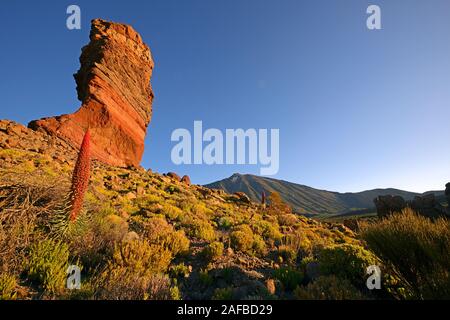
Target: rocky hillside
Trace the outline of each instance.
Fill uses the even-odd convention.
[[[362,249],[362,245],[353,232],[340,224],[322,223],[284,211],[274,215],[259,205],[238,196],[192,184],[185,177],[182,182],[176,175],[163,175],[141,168],[129,169],[112,166],[96,161],[92,163],[91,174],[83,211],[83,227],[74,234],[61,236],[52,229],[53,221],[61,212],[70,189],[71,176],[78,150],[55,136],[35,131],[13,122],[2,120],[0,126],[0,288],[3,280],[11,282],[15,298],[104,298],[108,299],[183,298],[187,299],[292,297],[294,287],[315,277],[318,271],[311,264],[309,272],[291,269],[307,257],[313,257],[316,251],[325,246],[347,243]],[[83,267],[83,291],[69,291],[64,288],[64,276],[58,268],[59,264],[65,265],[75,262]],[[47,272],[61,275],[56,279],[46,277]],[[50,263],[40,265],[41,260],[50,258]]]
[[[400,196],[407,200],[411,200],[416,196],[422,195],[421,194],[389,188],[390,189],[377,189],[354,193],[341,193],[315,189],[307,186],[285,181],[269,178],[246,174],[235,174],[229,178],[206,185],[209,188],[221,189],[229,193],[243,192],[249,196],[254,202],[260,202],[262,191],[269,195],[272,192],[278,192],[286,203],[287,203],[293,208],[295,212],[305,214],[345,214],[352,211],[357,212],[368,212],[363,209],[375,209],[374,199],[381,195],[387,195]],[[442,199],[443,191],[436,192],[436,194]]]

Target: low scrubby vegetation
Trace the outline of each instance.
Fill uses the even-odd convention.
[[[395,214],[388,218],[375,223],[369,223],[361,225],[361,235],[373,252],[379,256],[390,269],[398,284],[397,290],[392,292],[403,298],[422,299],[450,299],[450,222],[444,218],[440,218],[434,221],[419,215],[410,209],[406,209],[399,213]]]
[[[9,157],[14,157],[14,168],[0,169],[0,299],[414,299],[449,298],[450,243],[449,222],[443,219],[432,221],[416,215],[409,210],[383,219],[361,224],[357,233],[338,223],[322,222],[294,214],[275,192],[269,196],[266,205],[242,202],[235,196],[193,185],[189,186],[169,177],[139,169],[116,168],[93,163],[90,182],[79,217],[84,223],[63,235],[53,228],[54,214],[60,212],[70,188],[72,164],[58,163],[33,152],[3,152]],[[366,268],[371,265],[378,265],[382,272],[382,290],[368,290],[366,286]],[[68,290],[66,284],[68,265],[78,265],[81,269],[81,290]]]

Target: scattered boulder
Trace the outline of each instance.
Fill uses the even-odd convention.
[[[428,194],[422,197],[416,196],[410,203],[410,207],[418,213],[425,216],[430,217],[438,217],[446,214],[443,206],[437,201],[434,194]]]
[[[29,128],[39,131],[44,132],[62,139],[75,147],[79,146],[87,128],[91,131],[91,149],[93,158],[111,165],[125,167],[131,166],[138,167],[144,151],[144,143],[147,127],[151,119],[153,94],[150,81],[154,64],[149,47],[142,41],[141,37],[131,26],[110,22],[100,19],[96,19],[91,22],[90,43],[82,49],[80,60],[81,65],[79,70],[74,76],[76,81],[78,97],[82,104],[78,111],[72,114],[64,115],[36,120],[29,123]]]
[[[236,196],[237,196],[238,201],[243,203],[247,203],[247,204],[251,203],[251,200],[250,199],[245,193],[241,192],[237,192],[233,194]]]
[[[225,199],[228,201],[243,204],[250,204],[251,202],[250,198],[243,192],[235,192],[234,194],[228,195],[227,195]]]
[[[136,189],[136,192],[137,196],[141,196],[145,195],[145,191],[144,187],[140,186],[139,185]]]
[[[174,180],[179,181],[180,181],[180,176],[177,174],[173,172],[169,172],[165,175],[168,177],[169,177]]]
[[[140,239],[139,235],[135,232],[133,231],[129,231],[131,232],[126,233],[123,239],[121,240],[124,242],[130,242],[135,241]]]
[[[125,198],[129,200],[133,200],[137,198],[137,197],[136,193],[129,191],[131,192],[128,192],[125,196]]]
[[[434,218],[447,215],[449,210],[446,210],[437,200],[434,194],[430,193],[422,196],[416,196],[413,200],[409,201],[405,201],[402,197],[389,195],[377,197],[374,201],[377,211],[378,217],[384,217],[391,214],[396,212],[400,212],[407,207],[409,207],[419,214],[427,217]],[[447,184],[446,194],[447,198],[449,197],[448,193],[450,192],[449,188],[450,184]]]
[[[268,294],[274,295],[276,291],[276,289],[275,280],[273,279],[269,279],[266,281],[266,285],[267,291],[270,293]]]
[[[446,186],[445,194],[447,199],[448,204],[450,205],[450,183],[447,183]]]
[[[234,252],[232,248],[230,247],[228,247],[225,252],[225,255],[229,257],[233,256],[234,254]]]
[[[180,182],[181,182],[187,185],[188,186],[192,185],[191,184],[191,181],[189,177],[190,176],[185,175],[181,178]]]

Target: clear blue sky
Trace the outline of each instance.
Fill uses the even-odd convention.
[[[388,1],[340,0],[282,0],[278,1],[248,0],[126,1],[3,1],[0,7],[0,69],[2,73],[0,84],[1,102],[0,117],[14,120],[25,124],[32,119],[76,111],[79,106],[72,74],[78,71],[80,50],[88,41],[90,20],[97,17],[130,24],[140,33],[151,48],[156,64],[152,81],[155,94],[153,118],[148,131],[143,166],[159,172],[173,171],[190,175],[194,183],[202,184],[224,178],[235,172],[258,174],[260,166],[174,166],[170,158],[172,129],[193,127],[193,120],[201,120],[206,128],[280,128],[280,168],[278,178],[329,190],[356,191],[378,187],[395,187],[413,191],[442,189],[450,176],[450,0],[419,1],[405,0]],[[82,12],[82,30],[72,32],[65,28],[66,9],[69,4],[79,4]],[[369,31],[366,27],[366,9],[370,3],[380,5],[382,12],[382,31]]]

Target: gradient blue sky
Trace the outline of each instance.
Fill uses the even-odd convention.
[[[330,190],[355,191],[379,187],[394,187],[414,191],[442,189],[450,177],[450,0],[419,1],[405,0],[388,1],[340,0],[284,0],[278,1],[248,0],[126,1],[2,1],[0,8],[0,69],[2,73],[0,84],[0,117],[14,120],[25,124],[32,119],[76,111],[79,106],[72,74],[78,70],[80,50],[88,41],[90,20],[97,17],[133,25],[150,47],[156,64],[152,81],[155,94],[153,118],[148,130],[143,166],[159,172],[173,171],[190,175],[194,183],[203,184],[227,177],[235,172],[259,174],[259,166],[225,166],[173,165],[170,158],[172,131],[177,128],[193,128],[193,120],[202,120],[205,128],[280,128],[280,169],[277,178]],[[381,6],[383,31],[369,31],[366,27],[366,9],[370,3]],[[82,11],[82,30],[66,30],[66,9],[69,4],[78,4]]]

